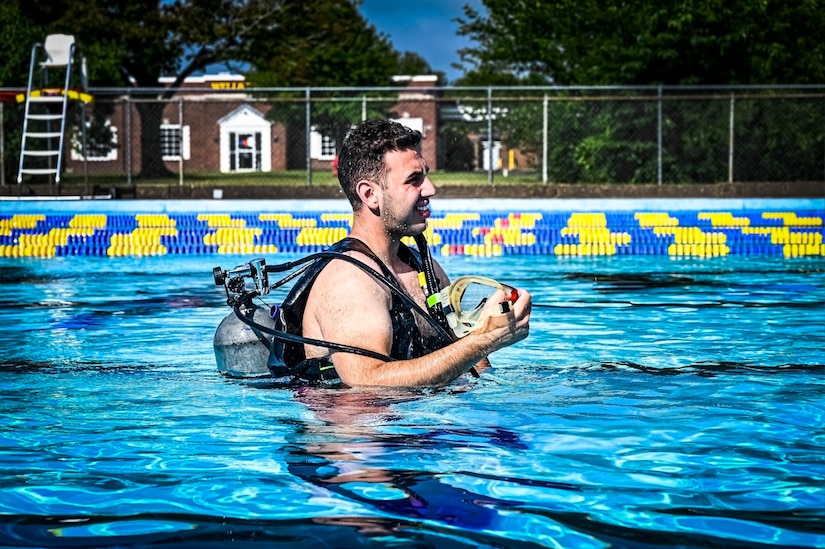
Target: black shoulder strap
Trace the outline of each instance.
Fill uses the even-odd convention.
[[[334,257],[320,257],[314,261],[307,270],[303,273],[290,290],[282,305],[284,307],[292,307],[302,296],[306,296],[308,291],[321,271]],[[332,245],[327,251],[331,252],[342,253],[349,251],[357,251],[366,255],[378,263],[381,268],[382,272],[385,276],[391,276],[391,274],[384,264],[378,258],[363,242],[357,239],[348,237]]]
[[[347,237],[335,245],[342,244],[342,249],[336,251],[344,252],[347,251],[357,251],[369,257],[377,263],[381,269],[381,272],[387,277],[392,279],[394,276],[390,270],[364,242],[358,239],[350,237]]]
[[[399,247],[399,258],[418,272],[423,272],[423,261],[420,253],[416,250],[407,246],[402,242]]]

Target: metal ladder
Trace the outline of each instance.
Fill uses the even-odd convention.
[[[24,175],[45,175],[53,177],[54,183],[59,188],[67,113],[75,49],[74,37],[70,35],[56,34],[47,36],[44,44],[36,43],[32,48],[30,70],[26,94],[24,122],[17,179],[18,187],[22,184]],[[51,68],[63,72],[63,84],[61,89],[49,89],[48,72]],[[34,88],[36,63],[40,68],[39,89]],[[37,63],[38,54],[45,55],[45,59]]]

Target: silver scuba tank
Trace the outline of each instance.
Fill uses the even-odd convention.
[[[270,372],[267,366],[272,336],[246,325],[232,310],[220,323],[213,338],[213,344],[218,370],[222,374],[229,377],[242,378],[270,376]],[[274,328],[275,324],[268,314],[268,310],[257,305],[249,314],[248,318],[256,323],[269,328]]]

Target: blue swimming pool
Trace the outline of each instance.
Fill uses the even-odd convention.
[[[536,304],[530,338],[493,356],[494,370],[441,391],[282,389],[263,379],[228,379],[217,374],[212,347],[213,330],[229,310],[211,279],[211,267],[238,265],[250,256],[215,256],[0,258],[0,304],[4,313],[0,349],[0,546],[31,547],[334,547],[411,545],[418,547],[825,547],[825,261],[822,257],[742,256],[677,258],[661,255],[593,257],[534,255],[483,257],[456,254],[438,258],[451,274],[484,274],[531,290]],[[279,254],[266,257],[270,264],[298,255]]]
[[[24,547],[223,546],[380,546],[404,543],[436,547],[825,547],[825,433],[825,360],[825,263],[820,259],[735,258],[691,259],[648,258],[442,257],[450,272],[493,276],[532,289],[537,305],[529,339],[492,357],[496,369],[477,380],[434,391],[288,390],[274,388],[265,380],[232,380],[217,375],[211,340],[214,328],[227,311],[220,288],[211,285],[211,266],[244,261],[244,256],[214,257],[4,259],[0,297],[5,317],[0,366],[0,544]]]

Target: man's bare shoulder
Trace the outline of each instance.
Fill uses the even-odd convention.
[[[370,301],[375,301],[379,294],[386,294],[386,287],[382,284],[371,274],[360,267],[345,260],[333,259],[318,275],[312,289],[310,299],[325,309],[332,305],[329,300],[333,299],[340,303],[350,303],[354,301],[364,301],[368,295]],[[381,274],[381,267],[377,261],[362,253],[353,251],[348,251],[347,255],[375,271]]]
[[[334,259],[321,271],[311,289],[306,304],[303,321],[303,334],[308,337],[362,348],[385,354],[389,353],[392,341],[391,323],[389,315],[391,297],[387,288],[367,272],[345,260]],[[334,353],[332,360],[342,379],[349,379],[351,368],[363,362],[363,357],[345,353]],[[380,272],[380,267],[376,262],[360,254],[351,254],[372,268]],[[308,347],[307,356],[328,356],[330,351]]]

